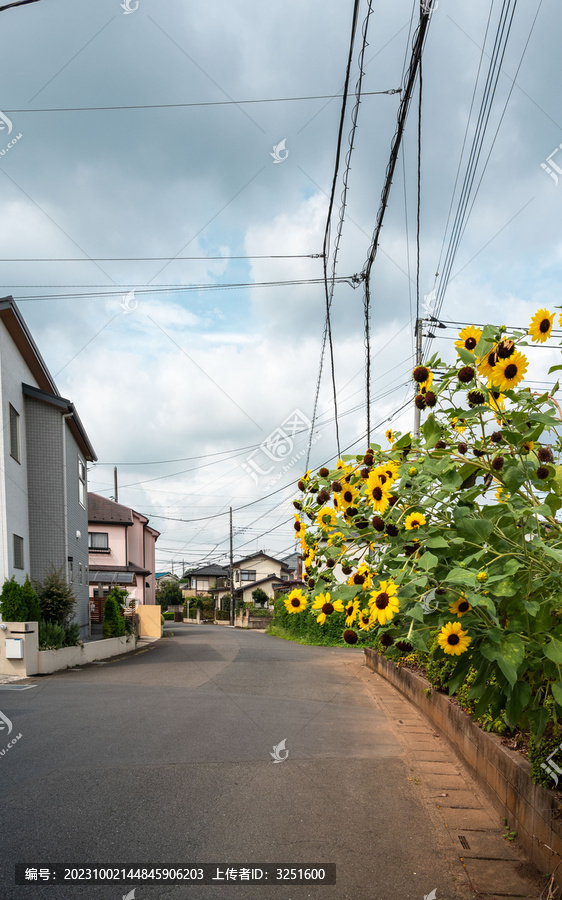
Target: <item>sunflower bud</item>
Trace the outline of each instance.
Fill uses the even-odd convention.
[[[417,383],[421,384],[427,381],[429,377],[430,373],[428,368],[424,366],[417,366],[413,371],[413,378]]]
[[[502,456],[497,456],[492,462],[492,468],[496,471],[500,471],[503,469],[504,463],[504,457]]]
[[[318,473],[320,477],[325,478],[329,475],[329,471],[327,468],[323,467],[319,470],[319,473]]]
[[[459,381],[463,383],[470,383],[474,379],[475,375],[475,370],[470,366],[465,366],[459,371],[458,376]]]
[[[548,447],[541,447],[538,451],[537,455],[540,462],[553,463],[554,461],[554,456],[552,450]]]

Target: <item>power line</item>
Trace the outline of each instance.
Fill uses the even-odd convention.
[[[343,94],[332,94],[328,95],[313,95],[297,97],[290,97],[255,99],[216,101],[207,101],[183,103],[160,104],[124,105],[54,108],[16,109],[3,110],[7,114],[74,112],[139,110],[158,109],[190,108],[254,104],[288,102],[330,99],[336,99],[343,96]],[[365,92],[364,96],[389,95],[399,93],[401,88],[378,91]],[[23,2],[38,2],[38,0],[23,0]],[[0,7],[1,11],[9,7]]]
[[[164,257],[148,256],[142,257],[96,258],[90,257],[86,259],[80,258],[0,258],[0,262],[42,262],[78,262],[82,263],[115,261],[120,262],[141,262],[187,260],[241,260],[264,259],[317,259],[322,258],[322,253],[304,254],[253,255],[249,256],[243,255],[199,256],[168,256]]]

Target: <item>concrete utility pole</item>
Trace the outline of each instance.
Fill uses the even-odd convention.
[[[415,326],[416,348],[416,367],[422,365],[422,320],[417,317]],[[418,438],[420,435],[421,410],[416,406],[414,408],[414,437]]]
[[[117,472],[117,468],[115,465],[114,470],[114,497],[116,504],[118,501],[118,485]]]
[[[231,598],[230,605],[230,623],[233,627],[235,620],[234,601],[234,589],[233,566],[233,532],[232,511],[232,507],[230,507],[230,512],[229,516],[230,520],[230,561],[229,574],[230,594]]]

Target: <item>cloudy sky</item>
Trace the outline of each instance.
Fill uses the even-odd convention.
[[[2,13],[0,164],[1,295],[15,296],[63,396],[75,402],[99,458],[89,475],[91,491],[113,495],[113,465],[119,466],[119,500],[147,514],[159,530],[158,569],[222,559],[228,550],[228,508],[234,508],[236,556],[262,548],[281,554],[293,548],[291,501],[306,458],[320,360],[325,308],[321,254],[342,99],[299,99],[336,96],[343,89],[353,6],[351,0],[183,2],[179,0],[42,0]],[[476,183],[483,178],[456,254],[441,313],[443,322],[527,325],[536,308],[560,306],[562,177],[540,167],[562,142],[562,108],[559,84],[560,15],[556,0],[519,0],[485,134]],[[363,448],[365,432],[363,292],[343,280],[361,272],[368,254],[399,104],[401,87],[418,5],[410,0],[375,0],[368,25],[363,98],[359,113],[332,310],[335,366],[341,446]],[[446,248],[464,173],[475,124],[502,6],[499,0],[440,0],[431,19],[423,60],[421,251],[421,294],[431,294]],[[372,421],[380,443],[388,426],[409,430],[415,300],[416,107],[408,120],[372,281]],[[334,459],[336,444],[329,361],[326,357],[310,462],[315,466]],[[537,349],[531,356],[530,380],[542,385],[558,351]],[[430,349],[452,359],[456,326],[440,329]],[[352,79],[355,86],[361,37],[358,33]],[[342,184],[337,185],[332,247]],[[344,152],[351,122],[348,115],[344,131]]]

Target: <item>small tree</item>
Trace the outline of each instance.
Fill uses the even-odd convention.
[[[229,612],[230,612],[231,604],[231,599],[230,594],[225,594],[222,599],[222,606],[224,611]]]
[[[41,609],[39,599],[31,584],[29,577],[26,575],[25,583],[22,588],[22,595],[27,607],[27,617],[26,621],[35,621],[39,622],[41,619]]]
[[[104,639],[121,636],[125,633],[125,624],[122,616],[120,612],[120,607],[117,599],[113,595],[112,591],[106,598],[104,606],[104,614],[102,626],[102,631]]]
[[[22,622],[27,621],[28,606],[23,591],[22,586],[16,582],[14,576],[9,580],[5,580],[0,597],[0,603],[3,620],[9,622]]]
[[[183,595],[178,583],[172,582],[167,582],[160,587],[156,595],[156,602],[163,607],[167,607],[171,605],[181,605],[183,602]]]
[[[46,621],[55,622],[65,627],[72,617],[77,599],[74,594],[72,587],[67,581],[62,568],[58,570],[52,565],[43,582],[36,584],[36,589],[39,600],[42,618]]]
[[[255,604],[259,603],[262,607],[268,602],[269,598],[265,591],[258,587],[252,591],[252,597]]]

